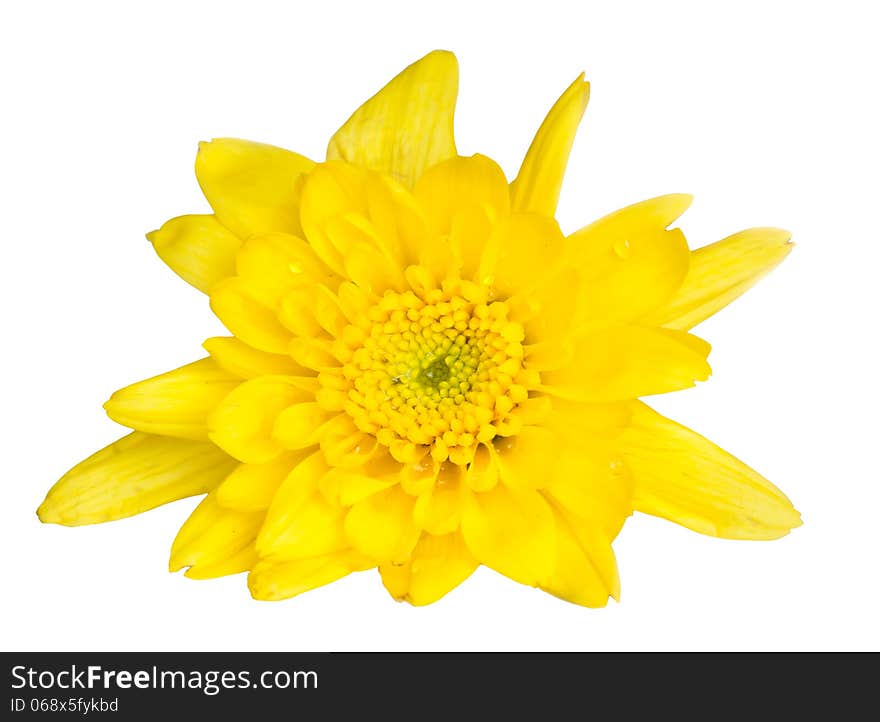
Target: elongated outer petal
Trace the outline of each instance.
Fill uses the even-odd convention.
[[[309,398],[309,394],[299,386],[295,377],[277,376],[262,376],[241,383],[218,403],[208,422],[211,440],[240,461],[259,464],[270,461],[282,452],[282,446],[271,434],[277,418],[288,407]]]
[[[518,491],[498,485],[487,492],[468,494],[462,511],[461,530],[468,549],[479,562],[520,583],[536,586],[547,581],[553,572],[556,548],[556,533],[553,512],[549,504],[539,492],[531,490]]]
[[[589,98],[589,83],[584,82],[582,73],[567,89],[551,109],[539,129],[525,157],[516,180],[511,184],[512,202],[514,211],[526,211],[554,217],[565,170],[578,125],[586,108]]]
[[[543,389],[548,393],[570,400],[586,402],[601,402],[622,400],[683,389],[694,385],[695,381],[705,381],[711,373],[706,358],[710,348],[706,342],[683,332],[635,326],[624,326],[604,330],[577,340],[574,346],[574,358],[567,368],[542,372]]]
[[[372,562],[353,550],[346,550],[340,552],[289,561],[268,559],[262,560],[255,565],[248,578],[248,585],[252,595],[256,600],[273,601],[289,598],[335,581],[354,571],[359,571],[375,566]]]
[[[236,462],[213,444],[133,432],[92,455],[72,468],[54,485],[37,511],[40,521],[73,526],[105,522],[131,516],[178,499],[205,493],[219,484],[236,466]]]
[[[220,223],[214,215],[186,215],[170,219],[159,229],[146,234],[147,239],[152,243],[155,251],[170,268],[185,281],[206,294],[214,284],[235,274],[235,256],[241,244],[241,240]]]
[[[264,517],[264,512],[243,512],[222,507],[217,502],[215,493],[210,493],[196,508],[180,529],[173,543],[169,563],[169,570],[173,572],[186,567],[213,566],[244,550],[253,544]]]
[[[684,330],[691,328],[723,308],[744,293],[780,263],[792,249],[789,232],[774,228],[753,228],[735,234],[713,244],[697,249],[691,253],[689,270],[683,282],[675,294],[667,303],[645,318],[643,322]]]
[[[219,221],[241,239],[258,232],[278,231],[301,235],[299,220],[299,199],[296,184],[299,177],[314,167],[313,161],[295,153],[270,145],[232,138],[222,138],[200,143],[195,165],[196,176],[203,192]]]
[[[426,605],[438,600],[469,577],[478,565],[466,546],[460,532],[439,536],[423,534],[413,550],[409,561],[399,564],[384,564],[379,567],[384,586],[395,599],[408,602],[416,606]]]
[[[331,139],[328,146],[327,160],[340,159],[390,175],[410,188],[425,169],[456,154],[453,130],[453,119],[458,89],[458,66],[454,55],[446,51],[433,51],[404,70],[358,109]]]
[[[108,416],[116,422],[137,430],[161,435],[208,441],[208,417],[222,399],[240,383],[240,379],[224,370],[208,357],[171,371],[128,386],[114,393],[104,406]]]
[[[634,412],[632,425],[622,436],[623,453],[634,479],[634,509],[665,518],[704,534],[735,539],[776,539],[801,524],[800,515],[782,492],[756,472],[700,435],[658,414],[643,404],[639,404]]]

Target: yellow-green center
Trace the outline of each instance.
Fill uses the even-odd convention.
[[[352,383],[346,409],[361,430],[375,435],[380,442],[406,454],[407,447],[428,446],[434,459],[466,463],[472,458],[475,445],[509,433],[515,421],[509,413],[529,396],[525,387],[517,382],[522,369],[522,325],[509,321],[505,303],[476,303],[456,295],[428,303],[412,293],[401,294],[389,293],[370,312],[371,328],[344,371]]]

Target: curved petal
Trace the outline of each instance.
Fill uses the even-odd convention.
[[[299,220],[299,198],[296,183],[300,176],[315,167],[313,161],[293,152],[269,145],[231,138],[221,138],[200,143],[195,165],[196,174],[200,187],[220,222],[242,240],[254,233],[276,231],[302,235]]]
[[[689,205],[692,198],[681,193],[647,200],[617,211],[572,234],[566,239],[570,261],[580,269],[582,277],[577,323],[583,326],[636,320],[666,303],[681,285],[687,273],[690,255],[684,235],[677,229],[665,230]]]
[[[304,376],[313,375],[312,371],[299,365],[288,355],[269,353],[255,349],[236,337],[213,337],[206,340],[202,345],[216,363],[230,373],[243,379],[250,379],[258,376],[273,375]]]
[[[286,477],[273,499],[257,542],[257,549],[261,556],[288,559],[306,558],[337,552],[349,547],[343,529],[345,509],[337,505],[328,503],[319,488],[319,482],[329,470],[320,452],[315,452],[306,458]]]
[[[36,513],[42,522],[74,526],[105,522],[131,516],[179,499],[205,493],[217,486],[235,467],[237,462],[213,444],[133,432],[92,455],[69,470],[51,489]]]
[[[468,494],[462,513],[461,531],[469,550],[479,562],[520,583],[535,586],[547,581],[552,573],[555,559],[556,533],[552,509],[542,495],[534,490],[518,491],[499,485],[487,492]]]
[[[212,310],[230,332],[250,346],[267,353],[282,354],[286,353],[292,336],[291,332],[280,323],[274,310],[255,296],[250,285],[238,276],[225,280],[213,287],[210,299],[210,305]]]
[[[663,517],[704,534],[735,539],[776,539],[801,524],[800,515],[782,492],[756,472],[700,435],[658,414],[643,404],[638,404],[634,412],[632,425],[622,436],[623,453],[634,479],[634,508],[645,513]]]
[[[565,170],[575,135],[589,99],[589,86],[582,73],[566,90],[553,106],[537,132],[525,157],[516,179],[510,186],[514,210],[538,213],[550,217],[554,217]]]
[[[645,323],[683,330],[690,329],[729,304],[745,292],[785,259],[793,247],[789,232],[774,228],[753,228],[735,234],[713,244],[697,249],[691,253],[688,272],[674,296],[644,319]]]
[[[401,72],[374,96],[364,103],[332,137],[328,145],[327,160],[339,159],[390,175],[410,188],[426,168],[456,154],[453,131],[453,119],[458,89],[458,66],[454,54],[444,51],[433,51]]]
[[[555,220],[540,215],[523,213],[514,215],[495,225],[486,243],[475,280],[479,283],[490,287],[497,297],[505,298],[537,286],[554,268],[563,255],[565,241]]]
[[[196,508],[181,528],[173,542],[169,563],[169,570],[173,572],[185,567],[213,566],[240,552],[253,543],[264,517],[264,512],[242,512],[222,507],[217,502],[215,493],[210,493]]]
[[[501,482],[511,488],[518,489],[535,489],[547,486],[552,475],[554,464],[561,447],[557,436],[545,428],[534,426],[526,426],[513,437],[497,439],[494,443]]]
[[[223,481],[217,489],[217,500],[222,506],[240,511],[260,511],[268,508],[282,483],[288,475],[310,451],[283,453],[270,461],[256,464],[250,463],[239,464]]]
[[[361,555],[350,550],[303,559],[289,561],[261,560],[253,568],[248,578],[248,585],[253,597],[258,600],[273,601],[289,598],[335,581],[354,571],[370,568],[373,564]]]
[[[479,565],[468,550],[460,533],[437,536],[423,533],[412,552],[410,560],[401,564],[384,564],[379,567],[384,586],[396,600],[408,602],[416,606],[426,605],[437,601],[468,578]]]
[[[556,530],[557,546],[554,570],[549,580],[540,587],[546,591],[571,603],[594,608],[606,606],[609,597],[619,598],[620,585],[616,561],[609,541],[594,523],[577,517],[562,510],[556,510]]]
[[[413,509],[414,499],[398,487],[393,487],[355,503],[350,509],[345,518],[345,533],[352,546],[366,556],[380,562],[406,561],[418,540],[420,532],[413,521]]]
[[[235,274],[235,256],[242,242],[212,215],[185,215],[168,220],[158,230],[145,234],[157,254],[173,271],[189,284],[206,293],[218,282]]]
[[[599,402],[623,400],[684,389],[707,379],[711,371],[706,359],[710,348],[704,341],[683,332],[633,326],[624,326],[604,330],[575,341],[573,362],[567,368],[541,372],[542,390],[559,397],[581,402]]]
[[[301,389],[295,378],[282,376],[264,376],[245,381],[225,396],[209,418],[210,439],[228,453],[243,462],[259,464],[270,461],[283,452],[283,446],[272,434],[276,419],[291,405],[300,404],[312,395]]]
[[[205,441],[209,440],[208,417],[224,397],[240,383],[240,379],[225,371],[209,357],[171,371],[128,386],[115,392],[104,405],[107,415],[116,422],[137,430],[161,435]]]

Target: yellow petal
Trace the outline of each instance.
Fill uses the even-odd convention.
[[[379,567],[384,586],[395,599],[408,602],[416,606],[426,605],[437,601],[468,578],[479,564],[469,552],[460,533],[437,536],[424,533],[413,550],[409,561],[401,564],[384,564]]]
[[[342,550],[349,546],[343,531],[343,523],[345,511],[342,507],[328,503],[319,490],[319,482],[328,469],[320,452],[316,452],[301,461],[285,479],[275,495],[257,541],[257,549],[260,555],[288,559],[312,557]]]
[[[261,351],[278,354],[283,354],[287,352],[292,333],[281,324],[272,308],[268,307],[255,296],[249,285],[242,278],[234,277],[217,284],[212,290],[210,301],[211,308],[229,331],[249,345]]]
[[[557,436],[544,428],[535,426],[526,426],[514,436],[496,440],[494,444],[501,481],[509,487],[517,489],[536,489],[546,486],[553,473],[553,467],[561,446]]]
[[[693,386],[696,381],[705,381],[711,373],[706,359],[710,345],[684,332],[633,326],[623,326],[604,330],[577,340],[572,364],[566,368],[541,373],[543,391],[560,397],[577,401],[598,402],[622,400],[683,389]]]
[[[223,506],[240,511],[258,511],[268,509],[277,491],[286,477],[309,452],[301,451],[283,453],[270,461],[258,464],[241,464],[217,487],[217,502]]]
[[[478,154],[470,157],[453,157],[428,169],[415,185],[413,195],[424,210],[427,220],[437,233],[447,235],[452,231],[454,219],[461,211],[473,208],[484,210],[492,221],[497,221],[508,215],[510,210],[509,188],[503,170],[490,158]]]
[[[314,372],[301,366],[290,357],[286,355],[269,353],[255,349],[235,337],[211,337],[202,344],[205,349],[219,366],[230,373],[244,379],[267,375],[307,376]]]
[[[463,502],[463,483],[464,467],[450,463],[445,463],[440,466],[435,483],[419,496],[413,508],[413,519],[418,527],[434,535],[444,535],[456,531],[459,527]]]
[[[688,330],[733,301],[750,288],[784,259],[794,246],[789,241],[791,233],[773,228],[754,228],[741,232],[692,252],[688,272],[681,286],[669,301],[645,318],[646,323],[666,326],[670,328]]]
[[[200,143],[195,166],[198,183],[220,222],[242,240],[254,233],[277,231],[300,235],[299,212],[299,200],[296,185],[298,178],[315,166],[312,161],[300,155],[274,146],[231,138],[222,138]]]
[[[567,239],[570,261],[581,270],[582,280],[579,304],[578,323],[584,325],[635,320],[658,308],[669,300],[680,286],[688,270],[690,254],[684,235],[677,229],[665,230],[688,206],[692,199],[689,195],[673,194],[641,202],[615,212],[572,234]]]
[[[226,557],[209,562],[201,562],[188,568],[183,574],[188,578],[198,580],[212,579],[248,571],[255,566],[259,558],[255,550],[255,544],[251,542],[238,551]]]
[[[510,318],[523,324],[526,337],[531,345],[544,340],[558,347],[574,328],[581,282],[580,274],[574,268],[568,268],[548,277],[536,287],[510,301]]]
[[[224,398],[209,419],[211,440],[237,459],[247,463],[266,463],[282,453],[283,447],[272,435],[276,419],[287,408],[308,399],[311,395],[299,386],[295,378],[282,376],[265,376],[252,379],[242,383]]]
[[[613,540],[633,510],[633,486],[632,477],[615,444],[600,443],[585,435],[576,445],[566,446],[558,455],[552,475],[546,485],[547,496],[561,509],[573,514],[602,530],[606,540]]]
[[[351,550],[321,556],[291,561],[260,560],[252,570],[248,578],[248,585],[253,597],[258,600],[273,601],[289,598],[340,579],[352,572],[369,568],[373,564]]]
[[[606,606],[609,597],[619,598],[619,579],[616,562],[610,543],[599,528],[590,522],[558,509],[556,515],[556,528],[557,548],[554,571],[550,579],[541,588],[554,595],[573,603],[593,608]]]
[[[324,265],[305,241],[289,234],[279,233],[261,233],[249,237],[242,245],[236,257],[236,269],[253,297],[270,308],[276,308],[282,297],[292,288],[302,285],[313,285],[317,283],[326,283],[336,286],[342,280]]]
[[[181,528],[173,542],[169,564],[169,571],[177,571],[184,567],[196,567],[203,564],[212,566],[227,559],[253,543],[264,516],[263,512],[241,512],[220,506],[217,502],[215,493],[210,493],[196,508]]]
[[[321,439],[321,428],[323,424],[335,417],[337,412],[328,411],[316,402],[301,402],[287,407],[278,415],[272,430],[273,437],[285,448],[292,449],[301,449],[318,443]]]
[[[640,403],[635,409],[632,426],[622,437],[624,457],[633,474],[634,484],[634,506],[637,510],[665,518],[704,534],[734,539],[776,539],[801,524],[800,515],[782,492],[756,472],[700,435],[658,414]]]
[[[555,220],[534,214],[515,214],[494,227],[487,241],[475,281],[491,288],[497,297],[507,297],[539,285],[543,277],[550,273],[563,254],[565,241]]]
[[[116,422],[137,430],[157,434],[197,440],[209,440],[207,418],[224,397],[239,384],[240,380],[220,367],[209,357],[165,373],[128,386],[115,392],[104,405],[107,414]]]
[[[458,88],[458,65],[453,53],[435,50],[408,67],[359,108],[330,140],[327,152],[327,160],[340,159],[384,173],[411,187],[425,169],[456,154],[453,132],[453,118]]]
[[[241,244],[241,240],[220,223],[214,215],[187,215],[170,219],[160,229],[147,233],[147,238],[153,245],[155,251],[172,270],[188,283],[206,293],[219,281],[234,275],[236,254]]]
[[[73,526],[104,522],[131,516],[170,502],[209,491],[234,469],[236,461],[212,444],[133,432],[92,455],[72,468],[54,485],[37,511],[40,521]]]
[[[405,561],[419,538],[419,531],[412,519],[414,499],[396,486],[358,502],[351,507],[345,518],[345,533],[352,546],[366,556],[380,562]]]
[[[539,492],[530,490],[520,491],[498,485],[488,492],[468,494],[462,513],[461,530],[469,550],[479,562],[520,583],[535,586],[548,580],[554,569],[556,540],[555,525],[552,509]]]
[[[551,109],[539,129],[525,157],[517,177],[511,186],[514,210],[538,213],[554,218],[565,170],[575,135],[589,99],[589,83],[584,82],[582,73],[567,89]]]

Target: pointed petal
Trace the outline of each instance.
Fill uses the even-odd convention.
[[[789,241],[791,233],[773,228],[753,228],[736,234],[692,252],[688,272],[677,292],[668,302],[645,318],[643,322],[684,330],[690,329],[735,300],[784,260],[793,247]]]
[[[253,233],[277,231],[301,235],[299,220],[299,201],[296,183],[300,176],[314,168],[314,163],[301,155],[270,145],[232,138],[221,138],[200,143],[195,166],[197,179],[205,196],[220,222],[242,240]]]
[[[704,534],[734,539],[772,539],[780,537],[801,524],[800,516],[783,493],[752,469],[698,434],[658,414],[643,404],[638,404],[634,412],[632,426],[622,436],[624,458],[634,478],[634,508],[645,513],[663,517]]]
[[[255,566],[259,558],[255,550],[255,544],[251,542],[238,551],[233,553],[228,556],[211,561],[204,561],[188,568],[183,574],[188,578],[198,580],[212,579],[237,574],[248,571]]]
[[[276,376],[262,376],[243,382],[224,397],[210,416],[209,425],[211,440],[241,462],[260,464],[270,461],[282,452],[283,446],[272,435],[276,420],[283,411],[294,404],[298,404],[312,396],[302,389],[294,377]]]
[[[241,512],[220,506],[217,502],[215,493],[211,493],[199,504],[181,528],[173,542],[169,564],[169,571],[178,571],[184,567],[213,566],[240,552],[253,543],[264,516],[264,512]]]
[[[556,510],[557,549],[553,574],[541,588],[554,595],[572,603],[594,608],[606,606],[609,597],[619,598],[619,577],[615,558],[609,541],[595,524],[564,511]]]
[[[212,444],[133,432],[92,455],[72,468],[54,485],[37,511],[40,521],[74,526],[104,522],[131,516],[179,499],[208,492],[235,468],[237,462]]]
[[[128,386],[115,392],[104,405],[107,415],[116,422],[137,430],[155,434],[208,441],[208,417],[222,399],[240,383],[239,379],[222,369],[209,357],[165,373]]]
[[[582,73],[568,88],[552,107],[536,134],[511,189],[514,210],[537,213],[554,218],[565,170],[576,131],[587,105],[589,97],[589,83],[584,82]]]
[[[542,372],[542,390],[565,399],[586,402],[600,402],[630,399],[646,395],[665,393],[690,387],[697,381],[705,381],[711,373],[706,359],[710,346],[703,341],[684,332],[635,326],[622,326],[596,332],[575,342],[573,362],[567,368]]]
[[[426,168],[456,154],[453,132],[453,118],[458,88],[458,67],[454,54],[444,51],[434,51],[408,67],[359,108],[330,140],[327,152],[327,160],[339,159],[390,175],[410,188]]]
[[[248,578],[248,585],[253,597],[258,600],[273,601],[289,598],[335,581],[354,571],[359,571],[373,566],[371,562],[355,552],[349,550],[321,556],[290,561],[260,560],[252,570]]]
[[[555,561],[556,533],[552,509],[542,495],[536,491],[518,491],[499,485],[488,492],[468,494],[462,513],[461,530],[469,550],[479,562],[520,583],[533,586],[546,582],[552,573]]]
[[[173,271],[189,284],[206,293],[218,282],[235,274],[235,258],[242,241],[220,223],[214,215],[187,215],[170,219],[158,230],[150,232],[146,236],[159,256]]]
[[[255,349],[236,337],[211,337],[204,342],[203,346],[217,364],[230,373],[243,379],[250,379],[258,376],[271,375],[306,376],[311,375],[312,371],[301,366],[287,355],[269,353]]]
[[[404,600],[416,606],[426,605],[437,601],[468,578],[477,567],[478,563],[468,550],[460,533],[438,536],[423,534],[413,551],[410,560],[402,564],[384,564],[379,567],[384,586],[395,599]]]

